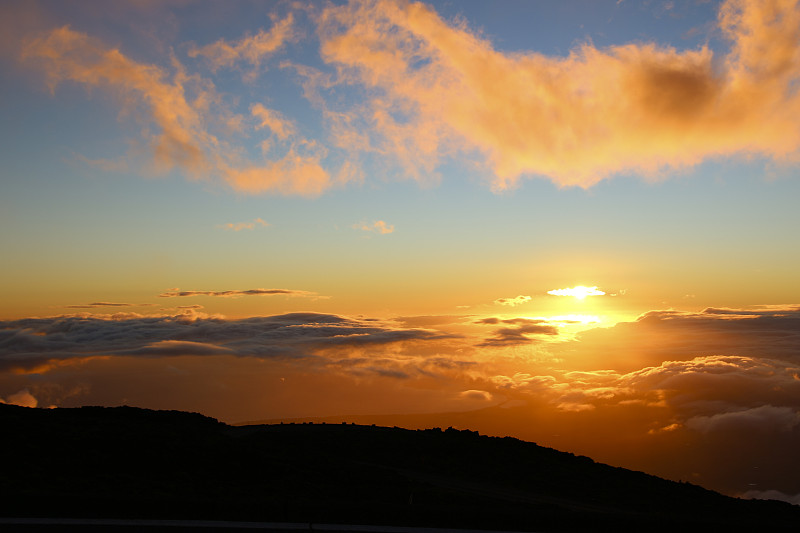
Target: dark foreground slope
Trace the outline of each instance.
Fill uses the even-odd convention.
[[[795,530],[800,526],[800,508],[779,502],[737,500],[691,485],[667,481],[510,438],[489,438],[470,431],[444,430],[413,431],[369,426],[312,424],[231,427],[197,414],[127,408],[32,409],[0,405],[0,452],[4,461],[0,477],[0,512],[1,516],[152,518],[233,520],[391,525],[530,531],[599,530],[631,531],[720,530],[762,531]]]

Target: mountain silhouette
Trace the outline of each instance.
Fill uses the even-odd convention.
[[[596,463],[590,459],[511,438],[486,437],[470,430],[438,429],[415,430],[347,424],[287,424],[230,426],[199,414],[123,407],[37,409],[0,404],[1,451],[4,465],[0,477],[0,517],[55,517],[226,520],[322,524],[357,524],[521,531],[674,531],[678,530],[731,531],[796,531],[800,523],[800,507],[777,501],[739,500],[691,484],[668,481],[646,474]]]

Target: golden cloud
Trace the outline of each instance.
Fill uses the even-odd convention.
[[[193,178],[222,176],[224,182],[236,190],[251,193],[273,192],[313,196],[319,194],[330,186],[330,177],[319,161],[326,152],[314,143],[301,138],[294,138],[282,157],[259,164],[243,161],[239,150],[231,147],[209,130],[216,116],[222,116],[226,129],[242,121],[221,105],[213,83],[198,76],[189,76],[176,58],[172,57],[173,75],[163,68],[134,61],[117,50],[106,47],[99,41],[65,26],[25,43],[22,54],[23,60],[37,63],[45,72],[51,92],[63,81],[72,81],[90,88],[98,87],[109,91],[121,98],[124,111],[138,110],[144,123],[155,125],[159,132],[144,134],[152,152],[155,169],[162,173],[177,167]],[[292,123],[260,104],[253,107],[253,114],[261,121],[257,128],[267,127],[282,140],[294,134]]]
[[[649,43],[598,48],[586,43],[563,58],[533,53],[504,54],[463,25],[449,24],[427,5],[377,0],[328,7],[320,19],[321,57],[338,68],[342,81],[364,87],[368,96],[359,120],[349,119],[352,124],[367,122],[374,133],[372,143],[377,151],[393,155],[413,178],[428,175],[444,155],[477,153],[493,174],[493,186],[500,190],[514,185],[521,176],[546,176],[559,185],[590,186],[615,173],[631,171],[653,176],[662,171],[694,165],[709,157],[737,154],[759,154],[775,158],[795,157],[800,143],[800,96],[796,87],[800,73],[800,12],[796,0],[754,1],[729,0],[721,6],[718,23],[732,46],[727,56],[718,57],[707,47],[685,51]],[[339,120],[340,131],[348,121]]]
[[[271,31],[260,30],[256,35],[247,36],[232,44],[222,39],[214,43],[201,47],[192,47],[188,53],[190,57],[203,56],[208,60],[214,70],[224,67],[230,67],[240,61],[246,61],[258,69],[263,59],[273,54],[278,50],[288,41],[294,38],[294,19],[291,13],[281,21],[275,21]],[[258,71],[253,71],[248,77],[253,78]]]
[[[371,224],[364,223],[360,223],[353,225],[353,229],[357,229],[368,232],[372,232],[380,234],[389,234],[394,232],[394,225],[388,224],[382,220],[378,220]]]
[[[21,58],[44,72],[51,90],[66,80],[110,92],[120,99],[124,113],[138,112],[155,171],[179,169],[194,178],[218,177],[224,184],[244,193],[319,195],[335,183],[363,180],[362,154],[376,155],[399,173],[423,182],[435,181],[441,163],[457,158],[468,166],[485,170],[495,191],[513,187],[523,177],[545,176],[560,186],[587,187],[621,172],[636,172],[652,178],[717,156],[758,155],[779,160],[796,160],[800,146],[800,7],[797,0],[726,0],[720,7],[716,26],[730,47],[721,54],[706,46],[686,51],[647,42],[599,48],[587,42],[564,57],[529,52],[503,53],[464,24],[447,21],[426,4],[383,0],[355,0],[343,5],[327,5],[313,12],[322,59],[335,73],[285,61],[300,76],[304,94],[321,113],[327,127],[327,146],[299,136],[295,121],[256,102],[244,116],[228,109],[211,80],[188,72],[174,55],[164,67],[140,62],[67,25],[23,41]],[[190,46],[188,56],[207,59],[213,72],[244,63],[252,67],[251,77],[300,34],[294,15],[273,19],[271,28],[233,41],[220,40],[204,46]],[[266,161],[251,161],[225,132],[246,135],[246,126],[270,132],[262,144]],[[324,165],[330,147],[340,151],[332,155],[346,161],[336,173]],[[103,167],[126,168],[125,162],[101,160],[93,163]],[[360,90],[355,103],[348,90]]]

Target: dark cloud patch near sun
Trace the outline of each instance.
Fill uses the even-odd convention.
[[[674,360],[686,360],[705,355],[724,355],[772,358],[800,362],[800,306],[766,306],[753,309],[724,309],[708,308],[700,312],[687,312],[672,310],[657,310],[644,313],[632,322],[623,322],[609,328],[597,328],[578,333],[578,342],[552,348],[557,355],[568,357],[570,365],[588,369],[605,368],[624,373]]]
[[[494,336],[484,340],[477,346],[484,347],[495,347],[510,346],[538,342],[537,339],[530,338],[529,335],[546,335],[553,336],[559,334],[558,327],[549,324],[547,320],[541,319],[516,318],[508,319],[500,319],[496,317],[489,317],[475,321],[476,324],[489,325],[507,324],[510,327],[502,327],[495,329]]]

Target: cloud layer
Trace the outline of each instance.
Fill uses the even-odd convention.
[[[698,483],[736,495],[783,493],[788,500],[800,493],[800,462],[796,455],[800,434],[800,306],[767,306],[753,309],[710,308],[700,312],[651,311],[631,322],[586,330],[575,337],[561,334],[557,321],[522,317],[438,316],[400,317],[392,320],[313,313],[297,313],[232,320],[204,315],[189,308],[179,315],[85,314],[0,322],[0,393],[6,402],[52,404],[119,403],[132,396],[144,405],[166,408],[206,409],[224,418],[249,417],[307,414],[446,412],[441,421],[494,434],[509,434],[591,456],[599,460]]]
[[[547,176],[558,184],[588,186],[618,172],[640,172],[651,175],[663,170],[694,165],[707,158],[723,155],[757,153],[776,158],[794,157],[800,145],[798,79],[800,75],[800,11],[795,0],[773,1],[726,1],[720,8],[718,25],[729,40],[730,52],[718,57],[708,47],[684,51],[651,43],[631,44],[600,49],[586,43],[563,58],[534,53],[503,54],[464,25],[448,23],[431,8],[421,3],[355,2],[327,9],[321,19],[322,58],[339,68],[341,78],[364,87],[368,96],[365,112],[377,148],[396,157],[412,176],[421,176],[438,165],[442,157],[455,152],[480,152],[498,190],[511,186],[523,175]]]
[[[362,164],[374,155],[386,162],[383,174],[408,176],[425,183],[435,179],[441,164],[455,160],[481,170],[496,191],[514,186],[523,177],[546,177],[561,186],[589,186],[620,173],[639,173],[652,177],[715,157],[754,154],[783,161],[796,161],[800,140],[800,52],[800,10],[796,0],[731,0],[721,3],[714,32],[724,37],[728,50],[716,52],[707,46],[685,51],[647,41],[601,48],[585,42],[564,57],[528,52],[503,53],[464,22],[447,21],[426,4],[373,0],[354,1],[279,15],[271,14],[270,26],[234,39],[173,47],[167,64],[149,64],[67,25],[24,38],[20,60],[44,73],[51,92],[67,81],[115,95],[124,118],[135,117],[142,125],[141,149],[152,154],[150,165],[156,173],[179,169],[192,178],[216,179],[240,192],[318,195],[335,185],[366,176]],[[301,133],[297,119],[261,102],[236,103],[217,90],[216,80],[224,69],[243,68],[249,84],[272,63],[294,74],[326,130]],[[289,54],[288,45],[313,48],[314,64],[303,64]],[[262,159],[242,148],[252,139],[262,148]],[[130,168],[118,161],[94,161],[105,168]]]
[[[25,41],[21,57],[24,62],[44,71],[51,93],[63,82],[75,82],[90,89],[99,88],[117,97],[124,115],[134,114],[145,126],[142,140],[152,156],[152,170],[160,174],[177,168],[193,179],[205,179],[219,175],[226,184],[237,190],[251,193],[274,192],[316,196],[330,186],[329,173],[319,163],[324,152],[314,143],[290,133],[287,126],[273,131],[285,145],[263,164],[243,157],[240,149],[234,143],[238,138],[222,138],[220,134],[241,129],[246,120],[225,106],[212,81],[197,74],[190,74],[173,53],[169,67],[139,62],[85,33],[64,26]],[[220,42],[194,52],[211,58],[215,65],[233,61],[238,54],[257,64],[265,50],[262,44],[244,40],[224,54],[227,45]],[[270,112],[262,105],[253,108],[259,121],[251,129],[261,129],[275,123],[264,118]],[[267,48],[277,44],[266,38]],[[281,115],[274,111],[273,118]]]
[[[33,318],[0,323],[0,370],[16,372],[41,372],[60,362],[110,356],[146,356],[150,357],[228,355],[247,357],[288,359],[325,357],[327,363],[342,367],[361,368],[368,360],[353,355],[371,347],[384,354],[366,366],[373,371],[387,372],[393,364],[390,356],[376,347],[395,345],[390,353],[396,353],[402,344],[453,337],[433,330],[417,328],[403,328],[373,320],[362,320],[332,315],[312,313],[296,313],[266,317],[255,317],[239,320],[205,317],[190,309],[181,314],[157,316],[132,314],[63,316],[50,318]]]

